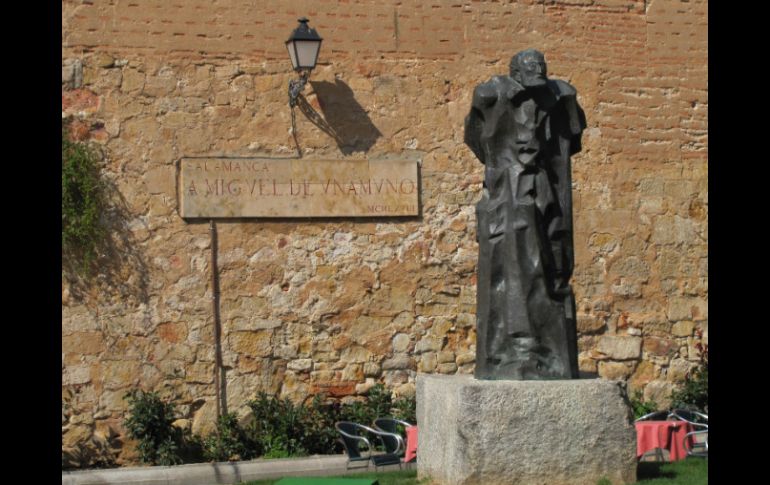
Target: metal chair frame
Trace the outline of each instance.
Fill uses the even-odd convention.
[[[345,449],[348,456],[348,461],[346,465],[346,469],[350,469],[351,462],[361,462],[365,461],[367,470],[370,462],[374,464],[376,469],[380,466],[392,464],[398,464],[401,469],[401,459],[398,453],[405,451],[405,443],[403,439],[400,435],[379,430],[357,423],[348,421],[336,422],[335,427],[342,436],[341,441]],[[359,432],[369,433],[379,439],[387,449],[386,438],[395,439],[396,443],[396,453],[373,454],[374,449],[370,441],[366,436],[362,436]],[[358,448],[358,442],[363,442],[367,448],[366,456],[363,456]]]
[[[374,420],[372,427],[377,430],[388,433],[399,435],[402,439],[401,443],[397,443],[394,448],[393,443],[391,440],[388,452],[395,454],[402,458],[404,457],[406,450],[406,437],[398,432],[397,426],[401,424],[404,428],[413,426],[412,424],[406,421],[390,417],[382,417]],[[388,447],[388,443],[386,443],[386,447]]]
[[[708,458],[708,415],[695,411],[675,409],[671,412],[670,416],[686,422],[696,428],[700,428],[686,434],[683,440],[683,446],[689,456],[703,457]],[[706,435],[706,439],[702,442],[695,442],[694,436]],[[689,438],[693,437],[693,447],[688,447]],[[701,443],[703,449],[696,451],[696,447],[701,449]],[[684,417],[683,415],[688,416],[690,419]],[[698,421],[706,421],[704,423]]]

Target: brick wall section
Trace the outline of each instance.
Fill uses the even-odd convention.
[[[72,463],[89,463],[76,449],[116,455],[119,463],[135,463],[134,447],[122,445],[123,393],[139,385],[174,398],[195,432],[206,432],[214,421],[213,351],[208,224],[182,222],[176,211],[174,161],[186,155],[294,155],[286,87],[292,76],[283,43],[303,14],[325,39],[318,66],[305,93],[310,104],[340,133],[341,145],[297,112],[297,135],[306,156],[372,158],[395,154],[422,157],[422,220],[240,221],[218,223],[223,348],[229,408],[243,413],[245,401],[259,389],[299,398],[323,391],[349,400],[380,381],[398,393],[413,393],[415,372],[472,373],[475,348],[475,203],[480,195],[483,168],[462,143],[462,128],[474,85],[506,71],[511,54],[532,46],[545,52],[551,76],[574,84],[588,119],[583,151],[573,159],[576,269],[573,282],[577,299],[581,369],[609,379],[623,379],[650,398],[663,400],[696,360],[697,331],[708,336],[707,219],[707,17],[705,1],[301,1],[281,2],[168,0],[63,1],[62,114],[73,118],[76,136],[102,144],[109,157],[104,173],[114,186],[112,260],[106,260],[96,289],[63,282],[63,438]]]

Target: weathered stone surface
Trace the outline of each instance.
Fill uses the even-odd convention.
[[[462,352],[457,355],[455,363],[459,366],[475,362],[475,352]]]
[[[610,358],[620,360],[635,359],[640,357],[641,349],[642,339],[637,337],[604,336],[600,338],[597,348],[598,351]]]
[[[437,360],[438,363],[454,363],[455,361],[455,356],[454,352],[450,351],[442,351],[438,353]]]
[[[696,365],[696,364],[685,359],[673,359],[670,363],[666,375],[666,379],[670,382],[683,382],[688,372],[692,370]]]
[[[202,435],[206,435],[210,433],[215,429],[216,421],[216,406],[215,401],[212,399],[206,401],[196,412],[193,418],[191,429],[194,434]]]
[[[655,366],[652,362],[644,361],[639,363],[629,381],[629,387],[635,390],[641,389],[652,380],[657,377]]]
[[[678,348],[677,342],[671,339],[665,339],[654,337],[649,337],[644,339],[643,344],[643,350],[657,356],[665,356],[670,357],[674,355]]]
[[[406,383],[396,387],[394,391],[394,395],[398,397],[414,397],[416,393],[416,387],[414,383]]]
[[[601,380],[541,381],[480,381],[468,376],[433,376],[420,374],[417,378],[418,448],[420,452],[419,478],[430,478],[437,484],[481,484],[500,483],[528,485],[539,483],[554,485],[594,485],[604,476],[615,484],[630,484],[636,481],[636,439],[632,415],[624,397],[625,391],[619,384]]]
[[[363,368],[362,364],[349,364],[344,367],[341,374],[340,379],[344,381],[351,381],[358,382],[362,380],[364,376],[363,373]]]
[[[214,382],[214,364],[205,362],[198,362],[186,366],[185,379],[188,382],[204,384],[210,384]]]
[[[179,179],[180,215],[187,218],[214,217],[296,217],[414,216],[419,214],[419,206],[417,161],[399,160],[319,160],[231,159],[220,158],[216,159],[182,159]],[[181,122],[182,127],[190,122]]]
[[[695,323],[690,321],[682,321],[675,323],[672,327],[671,332],[673,336],[680,337],[687,337],[692,336],[695,327]]]
[[[669,301],[668,312],[668,318],[673,321],[682,320],[694,320],[696,321],[708,319],[708,303],[704,299],[698,298],[686,298],[674,297]]]
[[[622,380],[632,374],[632,367],[622,362],[606,362],[602,361],[598,363],[598,373],[600,377],[610,380]]]
[[[405,334],[397,334],[393,339],[393,348],[394,352],[402,352],[406,351],[409,345],[410,341],[409,335]]]
[[[292,361],[287,364],[288,369],[301,372],[305,371],[309,371],[312,367],[313,363],[311,359],[298,359]]]
[[[420,354],[426,352],[436,352],[442,349],[444,338],[427,335],[418,342],[415,347],[415,353]]]
[[[604,318],[598,316],[588,315],[577,315],[577,330],[582,333],[593,333],[601,330],[605,328],[606,323]]]
[[[408,369],[413,368],[414,363],[412,359],[407,355],[400,354],[393,357],[382,362],[382,369],[385,370],[404,369]]]
[[[271,354],[272,350],[270,341],[271,337],[270,333],[266,331],[261,331],[257,332],[236,332],[231,335],[229,339],[232,349],[236,352],[252,356],[267,356]]]
[[[81,87],[83,83],[83,68],[82,61],[78,59],[64,59],[62,62],[62,83],[71,89],[76,89]]]
[[[163,166],[148,171],[144,174],[143,178],[147,192],[151,194],[165,194],[173,197],[175,190],[174,184],[175,178],[174,168],[170,166]]]
[[[656,402],[661,410],[669,407],[671,403],[670,397],[674,387],[671,383],[660,380],[653,380],[646,385],[644,389],[643,396],[645,400]]]
[[[98,110],[100,103],[100,97],[95,93],[87,89],[77,89],[69,91],[62,91],[62,113],[66,116],[71,116],[73,115],[81,117],[95,114]]]
[[[436,369],[437,365],[437,354],[434,352],[430,352],[422,354],[419,363],[418,369],[420,372],[424,372],[428,373],[432,372]]]

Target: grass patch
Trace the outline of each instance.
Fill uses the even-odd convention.
[[[362,478],[377,479],[379,485],[417,485],[420,483],[417,479],[417,470],[400,470],[389,472],[371,472],[357,473],[328,477],[329,478]],[[279,481],[280,477],[275,479],[262,480],[246,482],[244,485],[272,485]]]
[[[708,481],[708,459],[690,458],[684,460],[660,463],[654,462],[641,462],[638,467],[637,474],[637,484],[642,485],[707,485]]]
[[[693,458],[685,460],[661,463],[653,462],[639,462],[637,473],[637,485],[708,485],[708,460]],[[364,478],[377,479],[380,485],[419,485],[416,470],[400,470],[402,471],[384,472],[379,473],[370,472],[341,475],[328,478]],[[244,485],[273,485],[281,479],[271,479],[248,482]]]

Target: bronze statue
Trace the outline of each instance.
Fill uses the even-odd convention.
[[[475,377],[482,379],[569,379],[578,377],[576,328],[574,296],[569,282],[573,269],[571,170],[570,156],[581,150],[581,133],[586,125],[584,112],[577,103],[576,90],[565,81],[547,79],[543,53],[530,49],[518,53],[511,60],[509,76],[495,76],[475,88],[470,112],[465,121],[465,142],[485,166],[483,195],[477,206],[479,254],[477,300],[477,348]]]

